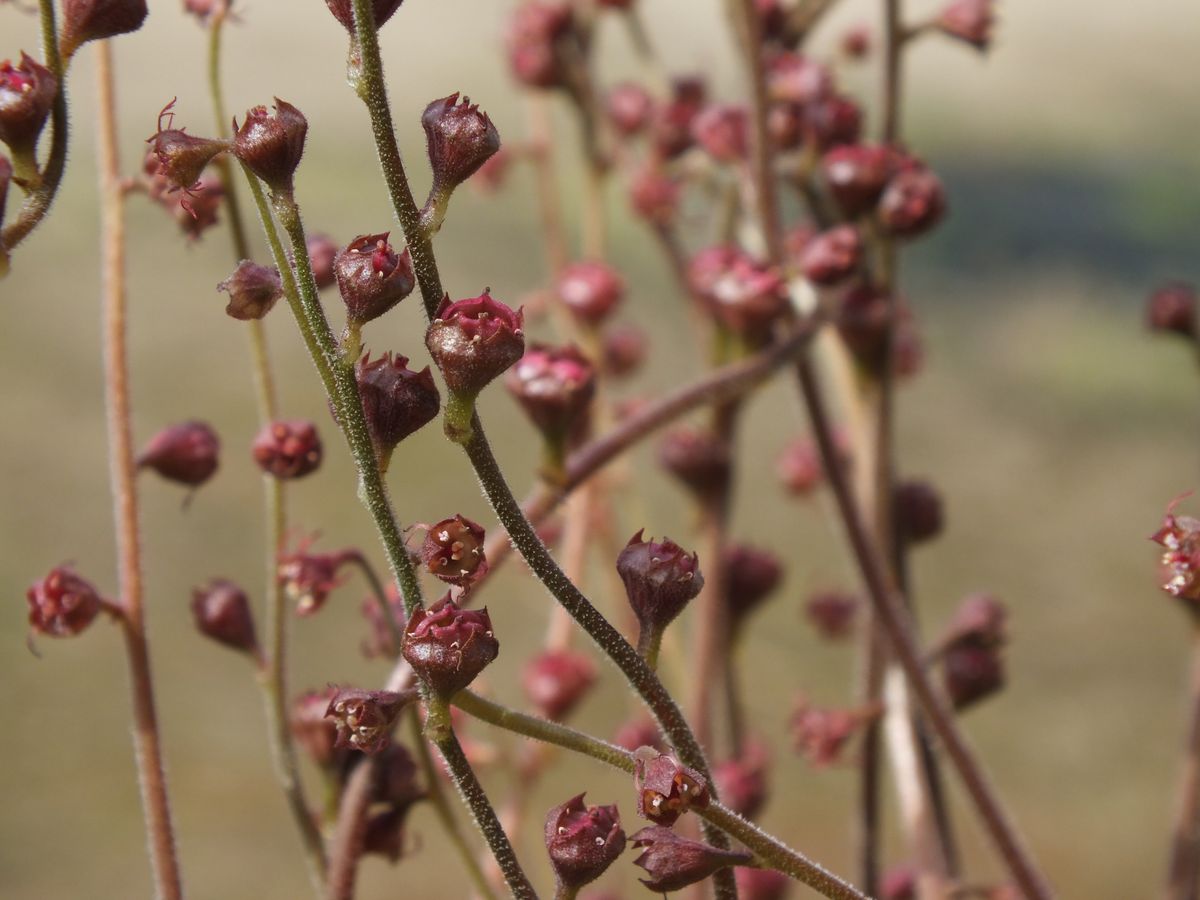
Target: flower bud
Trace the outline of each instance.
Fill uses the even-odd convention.
[[[862,113],[857,103],[848,97],[837,95],[830,95],[804,107],[803,128],[806,136],[818,150],[825,151],[837,146],[856,144],[860,139],[862,128]]]
[[[393,660],[399,656],[400,647],[393,637],[390,623],[385,617],[377,597],[373,593],[362,600],[360,611],[367,622],[369,630],[368,635],[360,645],[363,655],[370,660],[375,658]],[[401,596],[394,582],[390,582],[386,587],[386,596],[392,619],[397,622],[404,621],[406,614]]]
[[[868,717],[852,710],[819,708],[810,705],[804,698],[800,698],[793,713],[791,725],[795,749],[817,768],[826,768],[838,762],[851,738],[857,733]]]
[[[776,468],[778,476],[783,484],[794,496],[808,496],[819,486],[825,476],[824,467],[819,448],[812,437],[805,435],[794,440],[786,446],[778,458]],[[844,467],[849,467],[851,460],[849,442],[844,432],[838,431],[834,433],[834,441],[839,460]]]
[[[421,787],[418,777],[418,767],[411,754],[404,745],[393,742],[379,755],[375,776],[371,788],[371,800],[376,803],[385,803],[392,807],[406,812],[413,804],[427,797],[427,792]]]
[[[289,480],[303,477],[318,469],[322,459],[322,446],[315,425],[307,420],[282,420],[265,424],[252,443],[252,456],[263,471],[281,480]]]
[[[1179,282],[1162,285],[1148,297],[1146,304],[1146,321],[1149,329],[1156,332],[1178,334],[1195,339],[1197,333],[1196,314],[1198,296],[1196,288],[1190,284]]]
[[[804,128],[805,107],[798,104],[787,102],[775,102],[769,106],[767,123],[768,133],[775,148],[781,152],[788,152],[800,149],[805,137]]]
[[[901,172],[891,179],[879,200],[878,213],[880,224],[890,234],[902,237],[915,237],[932,229],[944,216],[946,208],[945,192],[940,181],[933,172],[921,165]]]
[[[384,458],[404,439],[437,417],[440,407],[440,396],[428,366],[417,372],[407,369],[408,358],[387,353],[372,362],[369,353],[355,363],[355,376],[368,428],[377,454]]]
[[[28,587],[26,596],[29,609],[28,618],[32,630],[36,633],[52,637],[65,637],[74,636],[85,630],[102,610],[105,604],[95,587],[65,566],[53,568],[43,579]]]
[[[844,214],[849,218],[855,218],[869,211],[874,207],[892,174],[893,153],[884,146],[865,144],[853,144],[835,147],[822,157],[821,167],[827,186]]]
[[[680,200],[681,187],[679,182],[654,165],[645,165],[634,175],[629,188],[630,203],[635,213],[652,225],[663,226],[670,224],[674,220]]]
[[[837,590],[822,590],[811,594],[805,605],[805,615],[822,638],[833,640],[843,639],[852,633],[854,623],[861,605],[860,598],[854,594]]]
[[[792,882],[789,876],[777,870],[740,867],[735,870],[735,878],[740,900],[785,900],[789,892]]]
[[[471,179],[471,184],[484,194],[494,193],[503,187],[514,159],[514,154],[502,146],[497,152],[488,158]]]
[[[386,313],[411,293],[415,285],[415,276],[408,248],[397,255],[388,241],[389,234],[385,233],[358,236],[335,257],[333,268],[339,290],[346,307],[347,322],[360,326]]]
[[[681,155],[694,145],[692,127],[693,121],[704,107],[707,96],[707,88],[702,78],[697,77],[677,78],[672,85],[672,95],[669,101],[658,109],[652,125],[652,137],[654,149],[662,160],[671,160]]]
[[[1194,606],[1200,599],[1200,521],[1190,516],[1176,516],[1174,510],[1187,494],[1172,501],[1169,505],[1161,527],[1149,538],[1165,548],[1161,558],[1163,582],[1161,586],[1164,591]]]
[[[689,262],[688,279],[692,290],[703,300],[712,316],[728,330],[752,342],[758,342],[769,336],[772,325],[788,312],[789,301],[784,280],[773,267],[760,263],[732,245],[718,245],[701,251]]]
[[[276,194],[290,196],[293,189],[293,177],[302,157],[308,125],[307,120],[297,108],[275,97],[275,113],[271,115],[263,104],[247,110],[245,122],[235,130],[233,149],[236,156]]]
[[[665,894],[698,882],[725,868],[750,863],[754,857],[746,851],[722,850],[704,843],[684,838],[667,828],[655,825],[643,828],[631,838],[634,847],[643,849],[641,854],[633,863],[645,869],[650,877],[638,880],[652,891]]]
[[[625,849],[626,837],[620,825],[619,813],[616,805],[585,807],[582,793],[548,811],[544,830],[545,843],[556,878],[560,887],[576,890],[600,877]]]
[[[730,544],[725,551],[727,601],[730,614],[731,626],[736,628],[776,590],[783,578],[783,567],[776,555],[768,551],[742,544]]]
[[[522,683],[526,696],[545,718],[560,722],[574,709],[593,684],[596,677],[596,669],[590,657],[581,652],[569,650],[547,650],[536,656],[525,665],[522,674]]]
[[[353,0],[326,0],[326,4],[330,11],[337,20],[351,35],[355,35],[355,29],[353,7]],[[395,13],[404,0],[372,0],[371,8],[376,29],[382,27]]]
[[[642,747],[649,747],[661,753],[666,752],[666,744],[657,724],[646,714],[637,714],[620,726],[613,737],[613,743],[634,753]]]
[[[935,21],[937,27],[943,34],[968,44],[981,51],[986,51],[990,47],[994,22],[993,4],[992,0],[952,0],[943,9]]]
[[[427,151],[433,173],[433,193],[448,193],[472,175],[492,156],[500,150],[500,137],[491,119],[465,96],[460,104],[458,92],[447,97],[430,102],[422,115],[422,123],[427,139]]]
[[[767,780],[768,757],[765,747],[757,743],[749,743],[739,756],[725,761],[713,767],[712,772],[715,787],[724,804],[738,814],[749,819],[754,819],[766,803],[769,791]]]
[[[749,120],[745,108],[736,105],[714,104],[702,109],[691,122],[691,131],[694,141],[718,163],[730,164],[745,160],[749,152]]]
[[[870,55],[873,41],[871,30],[868,26],[861,24],[849,27],[842,35],[840,41],[840,48],[842,53],[849,58],[855,60],[861,60]]]
[[[402,653],[419,677],[441,698],[448,699],[471,683],[478,674],[497,657],[499,648],[486,607],[480,610],[461,610],[447,594],[430,609],[417,609],[406,625]]]
[[[394,865],[404,856],[404,829],[407,810],[390,807],[369,814],[363,826],[361,853],[365,856],[380,856]]]
[[[861,284],[852,288],[841,297],[835,321],[839,334],[857,363],[869,372],[877,374],[882,370],[887,344],[890,299],[888,294],[871,285]]]
[[[233,318],[245,321],[262,319],[273,307],[283,293],[282,283],[278,268],[259,265],[249,260],[243,260],[233,274],[217,285],[217,290],[227,292],[230,297],[225,312]]]
[[[955,644],[971,644],[988,647],[999,647],[1007,642],[1007,610],[1001,602],[989,594],[971,594],[962,601],[951,620],[941,642],[943,647]]]
[[[667,431],[659,443],[658,456],[660,464],[700,498],[712,497],[725,489],[729,484],[732,467],[729,443],[708,429],[685,426],[678,426]]]
[[[20,62],[15,66],[9,59],[0,63],[0,141],[8,145],[16,158],[24,157],[32,161],[38,138],[49,116],[58,92],[57,80],[49,70],[22,51]]]
[[[678,545],[666,538],[661,542],[643,539],[643,530],[639,530],[620,553],[616,562],[617,571],[624,584],[629,601],[637,618],[643,629],[661,630],[677,617],[691,599],[698,595],[704,584],[704,579],[698,567],[698,557],[694,552],[690,556]]]
[[[918,888],[917,873],[909,866],[897,866],[886,871],[883,876],[880,887],[881,900],[918,900]]]
[[[654,114],[654,101],[646,90],[640,85],[628,81],[614,86],[608,93],[606,99],[606,113],[616,132],[623,137],[631,137],[644,131]]]
[[[212,159],[231,148],[228,141],[198,137],[188,134],[182,129],[162,128],[164,117],[169,124],[174,114],[170,111],[173,101],[160,113],[159,129],[147,142],[151,144],[151,151],[158,163],[157,169],[151,174],[157,178],[165,180],[168,186],[167,191],[181,190],[190,193],[195,190],[204,170]]]
[[[153,436],[136,459],[137,468],[149,468],[168,480],[193,487],[202,486],[218,469],[219,438],[208,424],[193,420],[169,426]]]
[[[289,716],[289,727],[297,743],[309,756],[315,764],[323,768],[334,768],[340,754],[337,748],[337,725],[325,715],[332,699],[337,693],[337,689],[331,687],[320,691],[310,691],[295,698],[291,705]]]
[[[480,296],[452,302],[446,295],[426,335],[426,345],[442,373],[451,392],[468,397],[473,397],[520,358],[524,352],[523,311],[515,310],[494,299],[486,289]]]
[[[907,480],[896,485],[893,502],[893,511],[899,535],[910,544],[922,543],[931,540],[940,534],[944,526],[944,516],[941,496],[931,483],[918,480]]]
[[[236,583],[223,579],[215,579],[204,587],[193,589],[191,607],[197,630],[202,634],[228,647],[253,654],[257,653],[258,648],[252,612],[246,594]]]
[[[832,75],[826,66],[798,53],[784,52],[770,60],[767,70],[767,88],[771,99],[805,105],[818,101],[831,93],[833,85]]]
[[[505,377],[506,387],[548,442],[560,446],[586,419],[595,390],[595,374],[593,366],[573,344],[557,348],[533,343]]]
[[[800,267],[806,279],[819,286],[833,286],[854,274],[862,257],[862,242],[857,229],[849,224],[835,227],[816,236],[805,247],[800,257]]]
[[[570,34],[574,26],[573,12],[569,3],[534,0],[518,6],[512,18],[507,38],[509,63],[514,77],[525,86],[540,88],[564,87],[568,79],[567,63],[564,57],[562,43]]]
[[[338,245],[329,235],[318,232],[307,235],[306,245],[315,281],[318,289],[324,289],[334,284],[336,280],[334,269],[334,264],[337,254],[341,251]]]
[[[645,747],[635,751],[635,784],[638,812],[642,817],[663,826],[670,826],[685,812],[693,808],[702,809],[710,804],[710,795],[707,782],[699,772],[683,765],[672,755],[659,753],[651,748]]]
[[[202,23],[207,23],[213,16],[219,12],[223,15],[227,13],[234,0],[184,0],[183,9],[185,13],[193,15]]]
[[[605,333],[602,351],[603,371],[612,378],[622,378],[634,374],[644,362],[647,351],[647,340],[644,332],[634,325],[618,325]]]
[[[346,688],[338,690],[329,702],[325,715],[333,720],[337,729],[335,748],[349,748],[360,751],[368,755],[374,755],[389,745],[393,726],[402,709],[414,699],[413,692],[371,691]]]
[[[955,644],[945,649],[942,657],[944,686],[954,708],[960,712],[1003,688],[1006,678],[1004,662],[998,647],[964,642]]]
[[[109,38],[139,30],[148,13],[147,0],[62,0],[62,25],[60,41],[60,51],[64,58],[69,59],[78,47],[85,42]]]
[[[340,568],[358,558],[358,552],[352,548],[325,554],[316,554],[308,552],[316,537],[309,537],[301,540],[293,553],[280,552],[277,562],[277,578],[287,594],[297,605],[297,615],[308,616],[319,610],[325,603],[329,596],[343,581],[339,574]]]
[[[484,551],[485,528],[457,513],[429,527],[420,552],[421,561],[433,575],[445,582],[466,589],[486,576],[488,565]]]
[[[626,288],[624,280],[613,268],[605,263],[596,261],[581,261],[567,265],[560,274],[556,286],[556,293],[569,310],[581,321],[596,327],[609,317],[624,298]]]

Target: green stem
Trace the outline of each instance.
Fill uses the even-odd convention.
[[[826,897],[838,900],[864,900],[865,895],[799,852],[758,828],[719,803],[713,801],[709,806],[694,811],[709,823],[742,843],[766,864],[808,885]],[[466,690],[458,693],[452,700],[454,705],[471,715],[492,725],[582,754],[631,774],[635,771],[635,757],[632,752],[561,724],[515,711]]]
[[[476,894],[485,900],[496,900],[494,892],[478,862],[475,854],[463,835],[441,783],[441,777],[435,766],[429,750],[429,745],[422,732],[422,726],[416,705],[410,709],[410,718],[413,734],[413,743],[423,778],[427,786],[428,797],[441,824],[466,870]]]
[[[643,658],[650,669],[656,671],[658,667],[658,660],[660,652],[664,629],[653,627],[647,627],[644,623],[640,628],[637,648],[637,652]]]
[[[453,730],[448,704],[441,698],[429,697],[426,702],[427,719],[425,725],[425,736],[437,746],[453,778],[463,800],[469,809],[478,829],[488,844],[499,866],[511,893],[518,900],[537,900],[537,895],[520,865],[492,805],[472,769]]]

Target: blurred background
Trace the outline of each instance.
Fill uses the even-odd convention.
[[[1185,65],[1200,38],[1200,7],[1191,0],[1011,2],[1001,4],[996,46],[986,58],[941,39],[924,40],[909,58],[904,134],[946,181],[952,210],[946,225],[904,255],[903,289],[923,319],[927,370],[900,393],[900,470],[933,478],[947,497],[948,533],[915,556],[914,581],[923,619],[935,629],[968,591],[992,591],[1012,609],[1009,689],[965,717],[965,726],[1063,897],[1126,898],[1154,894],[1164,873],[1190,641],[1188,619],[1156,588],[1156,548],[1147,541],[1170,498],[1197,485],[1197,365],[1183,341],[1149,336],[1142,325],[1141,298],[1159,280],[1200,276],[1200,156],[1196,74]],[[0,896],[124,900],[151,894],[131,753],[121,636],[103,622],[77,641],[38,641],[39,659],[26,649],[25,586],[64,560],[111,593],[115,587],[99,354],[92,51],[84,48],[71,75],[74,123],[71,163],[53,216],[15,256],[12,275],[0,285],[0,352],[7,386],[0,393],[0,586],[0,690],[7,721],[0,735]],[[215,575],[237,579],[262,600],[260,479],[247,450],[256,428],[246,337],[213,288],[233,267],[223,229],[188,246],[161,209],[135,197],[130,206],[133,387],[139,443],[168,422],[201,417],[219,429],[225,451],[220,475],[184,508],[181,490],[148,476],[142,483],[153,659],[183,869],[193,898],[299,898],[308,892],[297,838],[271,771],[259,698],[249,664],[193,633],[189,589]],[[792,386],[781,381],[754,397],[744,433],[734,534],[774,548],[788,563],[787,585],[749,626],[746,683],[753,726],[775,746],[774,791],[763,824],[840,872],[849,873],[853,768],[815,771],[790,751],[786,720],[799,691],[827,704],[849,703],[852,648],[821,643],[799,612],[813,588],[856,585],[827,498],[797,504],[777,490],[772,461],[804,421]],[[319,2],[247,1],[227,34],[225,74],[231,111],[282,96],[306,112],[311,130],[297,189],[309,225],[341,240],[394,227],[362,108],[345,83],[345,35]],[[506,139],[522,140],[526,121],[501,55],[507,1],[410,0],[382,34],[396,121],[418,194],[427,187],[419,114],[429,100],[459,89],[484,105]],[[437,245],[443,278],[453,296],[472,296],[485,285],[511,303],[540,286],[544,273],[529,173],[519,167],[499,197],[460,190]],[[209,133],[204,32],[173,3],[158,3],[144,30],[117,43],[124,169],[136,172],[160,107],[177,96],[177,125]],[[382,559],[294,325],[283,308],[267,320],[286,415],[313,417],[329,440],[325,467],[289,492],[295,529],[324,534],[319,549],[356,545]],[[609,193],[615,261],[633,286],[623,314],[647,327],[655,350],[633,390],[653,395],[695,372],[679,300],[667,268],[616,188]],[[492,523],[465,461],[431,425],[397,450],[389,480],[406,524],[460,513]],[[331,682],[377,684],[386,668],[360,657],[362,583],[352,580],[317,617],[291,622],[293,692]],[[672,71],[707,73],[719,98],[742,96],[720,0],[644,0],[652,35]],[[395,870],[376,858],[363,864],[361,897],[465,897],[468,888],[427,807],[411,814],[408,855]],[[519,564],[487,592],[502,654],[485,679],[498,698],[520,705],[520,664],[538,644],[550,601]],[[570,760],[540,787],[518,845],[539,888],[550,884],[540,840],[540,811],[583,789],[593,803],[619,801],[629,832],[638,826],[626,780],[590,762]],[[624,511],[621,527],[692,539],[690,504],[641,449],[631,467],[641,503]],[[519,495],[532,484],[537,444],[504,391],[492,389],[483,404],[494,442]],[[419,303],[412,299],[366,332],[369,345],[425,359]],[[630,705],[609,671],[575,722],[609,736]],[[816,50],[830,53],[848,24],[877,24],[878,3],[845,0],[815,36]],[[0,7],[0,57],[38,47],[35,17]],[[953,806],[979,881],[1000,874],[955,786]],[[562,115],[559,176],[571,225],[577,221],[579,176],[570,124]],[[626,34],[611,21],[601,31],[606,81],[634,71]],[[878,77],[875,59],[838,76],[874,112]],[[601,883],[642,897],[628,859]],[[475,723],[470,734],[506,753],[520,746]],[[490,769],[484,779],[497,799],[508,795],[508,776]],[[603,608],[617,601],[594,572],[589,582]],[[936,6],[912,0],[912,19]]]

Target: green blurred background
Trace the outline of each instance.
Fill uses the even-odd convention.
[[[1197,484],[1195,363],[1182,343],[1145,334],[1139,300],[1157,279],[1200,275],[1197,76],[1188,61],[1200,36],[1200,7],[1191,0],[1130,4],[1108,0],[1003,3],[996,47],[987,59],[934,39],[921,44],[908,69],[906,135],[946,178],[953,210],[947,225],[905,256],[904,288],[924,320],[928,371],[901,393],[900,457],[904,473],[934,475],[947,496],[949,533],[916,557],[915,581],[924,619],[936,626],[966,592],[986,588],[1009,602],[1013,615],[1009,690],[969,715],[964,724],[1064,897],[1127,898],[1154,894],[1164,867],[1189,644],[1187,620],[1155,589],[1155,549],[1146,541],[1168,499]],[[40,660],[25,649],[25,585],[68,559],[106,590],[115,589],[99,356],[92,52],[84,49],[71,76],[75,129],[71,165],[52,219],[15,255],[13,275],[0,284],[5,389],[0,394],[0,581],[9,600],[0,610],[0,675],[7,721],[0,738],[0,897],[132,899],[151,894],[130,745],[126,677],[118,632],[103,623],[78,641],[39,641]],[[246,451],[255,427],[246,338],[212,288],[233,267],[223,231],[187,247],[161,211],[135,198],[130,208],[131,341],[138,441],[167,423],[196,416],[214,422],[225,443],[221,474],[184,509],[179,489],[147,478],[142,493],[154,667],[183,868],[192,898],[300,898],[308,891],[296,837],[270,770],[259,699],[247,664],[192,633],[189,588],[215,574],[235,578],[262,597],[260,481]],[[798,614],[809,589],[855,582],[824,501],[800,506],[780,496],[771,473],[774,456],[803,421],[792,387],[777,383],[754,399],[746,425],[735,532],[784,554],[790,569],[785,589],[751,627],[746,684],[754,726],[776,746],[775,791],[763,823],[838,870],[849,872],[851,770],[813,771],[787,750],[786,720],[797,691],[829,704],[849,700],[850,649],[820,644]],[[309,224],[341,239],[393,226],[362,110],[344,82],[345,37],[318,0],[256,0],[228,32],[225,72],[232,111],[282,95],[312,122],[297,189]],[[504,71],[500,33],[510,4],[493,0],[409,0],[382,37],[402,146],[423,192],[425,181],[419,114],[427,100],[460,89],[485,106],[506,138],[521,139],[524,113]],[[448,291],[464,297],[486,285],[512,303],[539,285],[543,270],[528,173],[520,171],[497,199],[460,191],[437,247]],[[141,31],[117,44],[124,168],[134,173],[160,107],[177,95],[178,124],[209,131],[202,30],[164,1]],[[293,325],[282,308],[267,321],[286,413],[322,422],[331,452],[322,471],[289,491],[296,528],[324,532],[323,548],[377,545]],[[687,378],[694,368],[669,272],[613,190],[614,259],[634,286],[624,313],[650,329],[656,350],[635,390],[651,394]],[[432,521],[455,512],[492,522],[465,462],[431,426],[397,451],[390,480],[405,522]],[[352,582],[316,618],[293,622],[293,688],[381,681],[385,669],[359,657],[361,584]],[[643,0],[653,34],[672,70],[707,72],[719,96],[738,97],[739,85],[719,0]],[[428,809],[410,817],[410,855],[395,870],[375,859],[363,864],[361,897],[463,897],[468,889]],[[520,704],[519,665],[538,643],[549,600],[517,565],[487,595],[503,651],[486,680],[499,698]],[[618,800],[629,827],[637,823],[625,780],[586,761],[570,761],[530,800],[535,819],[517,839],[538,886],[548,885],[536,813],[585,788],[593,802]],[[641,450],[633,467],[641,502],[620,523],[691,540],[689,504]],[[507,396],[494,389],[483,403],[494,443],[519,493],[530,485],[536,446]],[[424,358],[419,303],[411,301],[367,331],[369,345]],[[610,673],[577,721],[606,735],[626,716],[627,699]],[[37,47],[34,19],[0,7],[0,56]],[[849,22],[874,21],[878,4],[847,0],[816,37],[826,51]],[[955,789],[957,815],[981,880],[999,872]],[[625,35],[610,21],[602,32],[607,78],[632,71]],[[578,207],[570,130],[563,127],[561,178],[572,223]],[[868,101],[877,80],[874,62],[843,76]],[[508,776],[491,769],[484,778],[497,798],[508,795]],[[623,860],[604,884],[630,886],[635,869]],[[515,745],[475,725],[471,732],[505,752]],[[605,579],[589,579],[603,606]],[[933,5],[911,2],[914,19]]]

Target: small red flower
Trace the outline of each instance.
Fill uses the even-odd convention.
[[[428,528],[425,540],[420,551],[421,560],[431,573],[443,581],[466,589],[485,577],[488,571],[488,564],[484,552],[485,528],[457,513],[452,517],[438,522]]]
[[[312,615],[322,607],[334,589],[341,585],[345,579],[338,575],[341,568],[358,557],[358,550],[347,549],[327,554],[309,554],[308,549],[316,539],[316,535],[300,540],[295,552],[281,553],[278,560],[277,577],[289,595],[297,605],[296,610],[300,616]]]
[[[331,699],[326,710],[326,717],[333,719],[337,729],[335,748],[350,748],[371,755],[378,753],[390,744],[392,728],[402,709],[413,700],[415,695],[411,692],[371,691],[356,689],[339,689]]]
[[[637,806],[639,815],[660,825],[670,826],[685,812],[693,808],[706,808],[711,800],[707,782],[699,772],[683,765],[673,755],[661,754],[647,746],[636,751],[635,770],[635,787],[637,791]]]
[[[77,635],[87,628],[106,605],[94,586],[64,565],[53,569],[43,578],[29,587],[26,593],[29,624],[34,632],[51,637],[68,637]]]
[[[280,480],[298,479],[312,473],[321,465],[323,449],[315,425],[308,420],[284,420],[267,423],[259,432],[252,445],[252,455],[262,470]]]
[[[528,698],[544,717],[557,721],[564,719],[577,705],[594,683],[596,678],[596,668],[590,657],[581,652],[569,650],[549,650],[541,653],[527,663],[522,671],[522,684]]]

